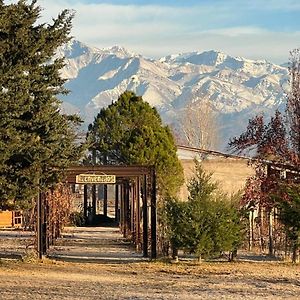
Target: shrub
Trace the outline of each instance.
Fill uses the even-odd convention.
[[[83,212],[72,212],[70,215],[69,219],[71,227],[72,226],[78,226],[76,227],[84,226],[86,223],[86,218],[84,216]]]
[[[195,162],[196,166],[195,171],[195,175],[191,180],[188,187],[190,195],[187,201],[184,202],[174,198],[169,198],[166,204],[167,234],[173,248],[178,249],[182,249],[191,253],[195,253],[198,258],[207,257],[211,257],[225,251],[235,251],[242,239],[241,229],[239,213],[235,205],[236,196],[230,197],[220,192],[216,183],[212,182],[211,175],[204,172],[199,162]]]

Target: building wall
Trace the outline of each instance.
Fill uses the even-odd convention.
[[[233,158],[211,157],[202,160],[202,165],[205,171],[213,173],[212,176],[213,180],[219,183],[221,189],[226,193],[231,194],[236,192],[244,188],[246,181],[248,177],[254,174],[254,169],[248,165],[247,160]],[[187,199],[188,195],[187,184],[194,173],[194,163],[192,159],[182,159],[181,162],[183,166],[184,170],[185,178],[185,185],[181,188],[180,195],[179,195],[182,200]]]
[[[8,227],[12,226],[12,220],[13,212],[11,211],[0,211],[0,227]]]
[[[24,214],[20,211],[0,211],[0,227],[22,227],[24,222],[23,215]]]

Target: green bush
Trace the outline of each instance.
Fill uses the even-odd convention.
[[[219,254],[224,251],[235,251],[242,239],[241,229],[239,213],[235,205],[236,201],[235,197],[230,197],[220,192],[216,183],[212,182],[211,175],[204,172],[200,164],[195,162],[196,166],[195,171],[195,175],[191,180],[188,187],[190,196],[187,201],[180,201],[173,198],[169,198],[166,203],[165,210],[167,225],[167,234],[173,248],[178,249],[182,249],[191,253],[195,253],[198,258],[202,258],[211,257]]]
[[[292,256],[292,261],[296,263],[297,255],[300,243],[300,189],[299,184],[281,184],[277,194],[272,196],[275,201],[275,204],[278,209],[278,217],[284,226],[288,240],[291,244]]]

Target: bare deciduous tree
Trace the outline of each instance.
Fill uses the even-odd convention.
[[[194,102],[187,106],[184,110],[182,116],[180,120],[181,129],[184,135],[184,138],[189,146],[206,149],[216,149],[218,145],[217,115],[213,108],[209,98],[203,97],[202,99],[198,99]]]
[[[300,100],[300,49],[296,49],[291,52],[290,59],[290,64],[289,68],[290,76],[290,84],[291,88],[290,92],[288,96],[286,108],[289,131],[289,138],[290,136],[289,142],[291,143],[291,147],[294,153],[294,163],[299,164],[300,160]]]
[[[285,115],[277,111],[268,124],[262,116],[257,116],[250,120],[246,131],[239,136],[230,140],[229,144],[229,148],[240,154],[246,150],[256,149],[256,156],[255,165],[256,173],[254,177],[248,180],[241,206],[247,209],[258,209],[260,213],[264,210],[267,216],[268,231],[265,233],[268,237],[269,250],[269,254],[274,254],[274,236],[282,234],[274,228],[274,215],[276,211],[284,226],[286,231],[286,237],[290,238],[293,246],[294,244],[292,261],[296,261],[296,244],[298,248],[299,229],[298,224],[299,217],[298,202],[298,191],[293,189],[293,185],[298,186],[298,177],[297,172],[285,181],[284,176],[285,171],[284,166],[287,163],[297,169],[299,169],[300,163],[300,50],[296,49],[291,52],[289,72],[290,72],[290,91],[287,96]],[[281,162],[283,166],[282,172],[271,170],[271,167],[266,167],[266,161]],[[287,247],[287,238],[284,246]],[[252,235],[250,240],[252,244]]]

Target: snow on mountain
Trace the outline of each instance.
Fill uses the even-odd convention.
[[[58,51],[57,56],[65,56],[66,65],[61,72],[62,76],[67,79],[66,88],[72,91],[66,96],[61,96],[64,103],[64,110],[79,110],[86,124],[92,122],[95,114],[103,107],[108,105],[126,90],[131,90],[157,108],[165,122],[180,127],[178,120],[184,116],[186,106],[197,106],[204,98],[209,99],[213,108],[218,115],[221,141],[219,148],[223,150],[229,138],[240,133],[246,126],[249,118],[259,112],[264,112],[267,116],[283,105],[288,85],[288,69],[284,66],[279,66],[263,60],[251,60],[239,57],[233,57],[218,51],[194,52],[167,56],[157,60],[149,59],[118,46],[101,49],[87,46],[74,39]]]

